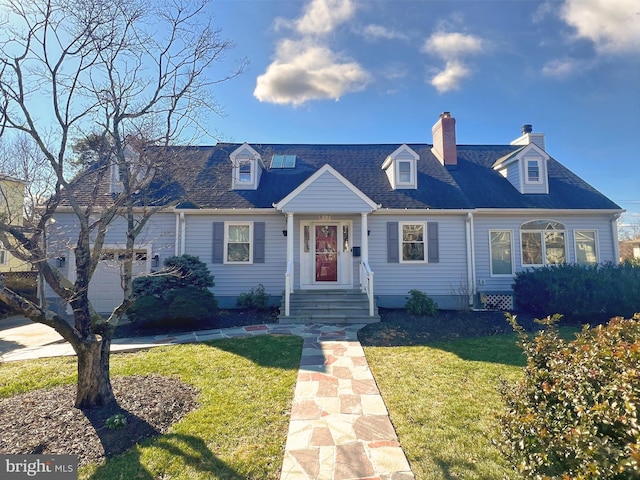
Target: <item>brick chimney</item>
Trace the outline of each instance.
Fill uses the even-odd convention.
[[[444,166],[457,166],[457,153],[455,127],[455,119],[451,116],[450,112],[443,112],[432,128],[433,142],[433,146],[432,151]]]

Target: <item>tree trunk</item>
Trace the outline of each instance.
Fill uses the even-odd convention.
[[[115,402],[110,377],[109,353],[111,340],[108,336],[103,337],[96,335],[94,340],[85,340],[79,346],[76,351],[78,359],[78,378],[76,396],[75,407],[80,409],[98,406],[105,406]]]

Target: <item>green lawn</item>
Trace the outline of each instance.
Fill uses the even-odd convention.
[[[514,474],[491,442],[497,435],[498,424],[494,416],[503,405],[498,391],[501,378],[513,380],[518,378],[525,361],[514,335],[498,335],[422,346],[398,347],[365,347],[366,356],[390,413],[400,441],[417,480],[482,479],[514,478]]]
[[[86,467],[80,470],[80,479],[208,479],[247,479],[266,480],[279,478],[289,421],[289,411],[294,391],[302,345],[302,338],[289,336],[261,336],[251,338],[157,348],[135,353],[113,355],[111,359],[111,376],[156,374],[175,376],[199,389],[199,408],[174,425],[168,434],[146,441],[123,455],[109,459],[105,464]],[[6,396],[36,388],[75,382],[75,359],[58,358],[3,364],[0,385],[0,396]]]

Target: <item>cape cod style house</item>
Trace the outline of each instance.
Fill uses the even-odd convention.
[[[205,261],[215,278],[214,292],[221,307],[234,307],[237,296],[262,284],[274,302],[282,301],[281,320],[314,320],[312,313],[303,315],[295,311],[295,296],[330,293],[335,296],[358,292],[365,298],[362,316],[342,321],[376,321],[376,306],[402,307],[411,288],[424,291],[445,310],[465,307],[511,309],[514,274],[524,269],[563,263],[591,264],[618,261],[617,221],[622,209],[554,159],[546,152],[544,136],[525,124],[520,137],[503,145],[456,145],[455,119],[445,111],[433,126],[431,143],[408,144],[332,145],[238,144],[224,143],[203,147],[176,147],[171,159],[157,165],[171,181],[164,198],[180,198],[180,203],[154,214],[138,241],[137,274],[143,274],[158,268],[166,257],[188,253]],[[97,311],[110,311],[122,298],[117,260],[123,234],[116,221],[108,234],[109,248],[91,283],[90,297]],[[72,252],[58,237],[59,269],[73,281]],[[114,164],[101,193],[106,200],[118,185],[118,170]],[[55,217],[59,233],[72,230],[72,216],[61,209]]]

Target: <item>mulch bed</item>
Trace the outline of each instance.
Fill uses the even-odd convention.
[[[159,376],[112,377],[112,384],[118,404],[109,408],[99,407],[82,410],[73,407],[76,387],[72,385],[37,390],[0,400],[0,454],[78,454],[80,465],[99,462],[104,459],[124,452],[141,440],[165,433],[171,426],[197,407],[197,389],[174,378]],[[118,413],[123,413],[128,423],[123,429],[110,429],[105,426],[105,420]]]

